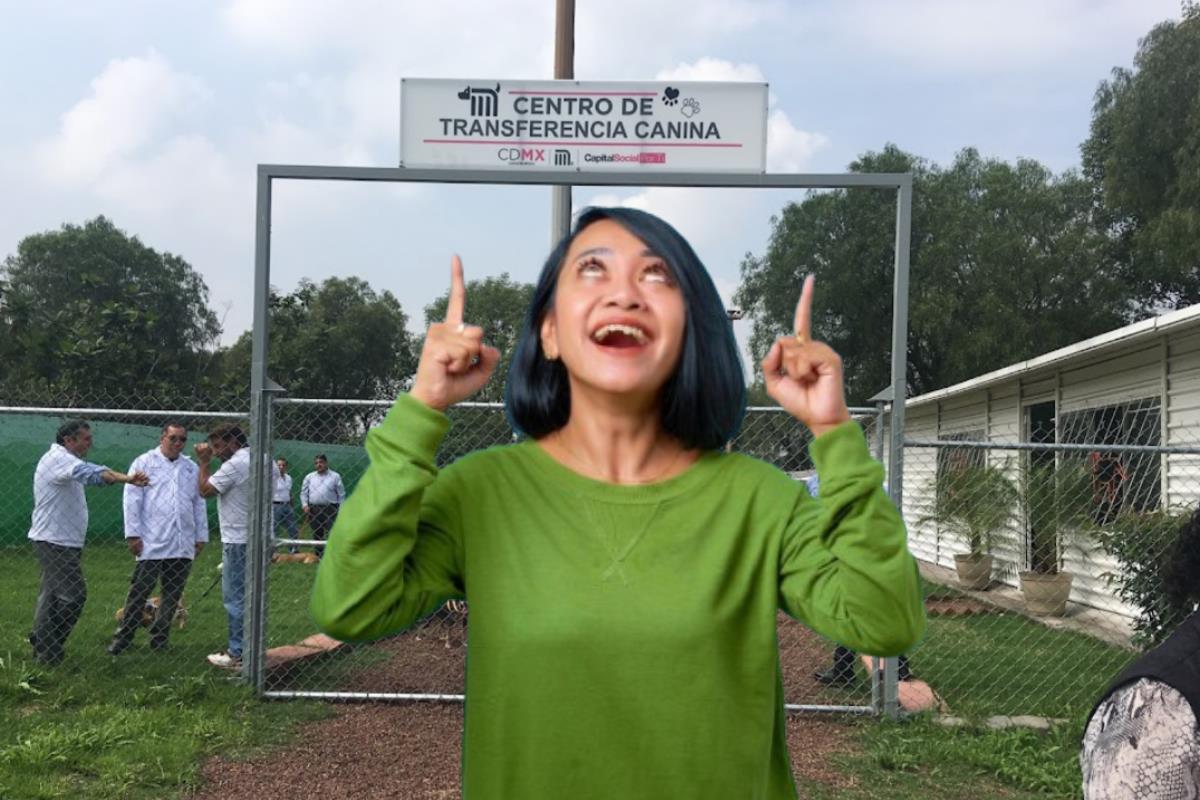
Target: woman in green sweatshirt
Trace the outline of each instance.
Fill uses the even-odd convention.
[[[413,387],[366,438],[371,464],[339,515],[318,574],[310,608],[321,629],[337,639],[360,642],[399,632],[455,597],[471,604],[462,781],[465,800],[559,800],[783,799],[797,796],[789,768],[776,622],[779,607],[822,634],[863,653],[895,656],[914,645],[925,627],[918,577],[902,521],[882,489],[883,477],[845,403],[840,357],[810,336],[811,278],[805,283],[796,314],[796,335],[779,338],[762,364],[768,393],[815,435],[810,449],[823,487],[819,502],[774,466],[723,450],[744,414],[744,380],[737,348],[718,293],[692,248],[671,226],[650,214],[629,209],[589,209],[546,261],[508,377],[506,406],[522,442],[472,454],[439,471],[434,455],[449,425],[443,411],[482,388],[500,359],[480,328],[463,323],[465,292],[461,265],[455,257],[446,321],[430,325]]]

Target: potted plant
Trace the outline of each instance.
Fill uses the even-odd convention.
[[[938,478],[933,511],[929,518],[957,533],[967,547],[967,552],[954,555],[959,582],[965,589],[985,590],[991,582],[992,560],[991,552],[997,535],[1006,528],[1017,506],[1018,492],[1014,482],[1002,467],[970,464],[947,470]]]
[[[1052,464],[1030,466],[1026,471],[1021,495],[1029,546],[1029,569],[1018,572],[1020,586],[1028,612],[1042,616],[1061,616],[1065,613],[1074,575],[1063,570],[1063,554],[1072,549],[1080,550],[1093,525],[1090,515],[1092,504],[1090,475],[1078,460],[1065,460],[1056,466]]]

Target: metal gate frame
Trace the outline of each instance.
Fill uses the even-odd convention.
[[[727,174],[687,172],[636,173],[562,172],[543,170],[426,169],[260,164],[257,169],[254,299],[251,376],[251,442],[251,503],[247,555],[247,624],[242,676],[261,698],[276,699],[295,697],[384,700],[389,699],[461,701],[462,695],[394,695],[378,693],[356,697],[352,693],[267,691],[266,686],[266,591],[272,534],[271,471],[273,397],[285,391],[267,375],[271,246],[272,189],[275,180],[506,185],[792,189],[889,189],[896,192],[891,376],[901,401],[892,405],[887,471],[890,494],[898,507],[903,507],[903,459],[907,373],[908,294],[912,205],[912,175],[908,173],[865,173]],[[872,706],[802,706],[793,710],[899,715],[896,658],[883,659],[882,673],[872,676]]]

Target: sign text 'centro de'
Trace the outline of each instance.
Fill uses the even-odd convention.
[[[404,79],[401,83],[401,163],[402,167],[496,169],[512,167],[570,171],[765,172],[767,85],[760,83],[516,81],[423,79]]]

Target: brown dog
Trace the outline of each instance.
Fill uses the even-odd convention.
[[[142,627],[150,627],[157,614],[162,599],[156,595],[147,600],[143,607],[140,621]],[[187,625],[188,613],[182,598],[174,614],[173,622],[180,631]],[[116,612],[114,616],[117,622],[122,621],[124,614],[124,608],[120,607]]]
[[[314,564],[319,563],[319,559],[315,553],[275,553],[271,559],[272,563],[285,563],[289,562],[307,564]]]

